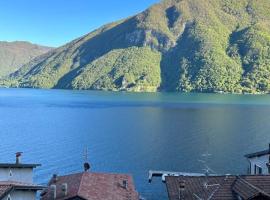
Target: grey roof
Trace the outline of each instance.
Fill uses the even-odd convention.
[[[258,157],[270,154],[270,150],[269,149],[267,150],[262,151],[249,154],[245,155],[246,158],[251,158]]]
[[[37,167],[42,165],[40,164],[24,164],[8,163],[0,163],[0,168],[35,168]]]

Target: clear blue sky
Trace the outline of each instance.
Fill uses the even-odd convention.
[[[130,16],[142,11],[160,0],[0,0],[0,41],[15,41],[17,40],[28,41],[39,44],[51,46],[60,46],[95,29],[104,24]]]

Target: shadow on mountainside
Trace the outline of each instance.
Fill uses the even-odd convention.
[[[121,49],[130,47],[135,46],[142,46],[143,44],[144,35],[142,30],[136,30],[137,21],[135,17],[123,22],[108,30],[106,30],[84,42],[81,46],[73,52],[79,52],[73,60],[73,63],[77,63],[79,67],[75,68],[61,78],[59,80],[55,88],[71,88],[70,80],[73,80],[80,72],[82,68],[89,64],[96,59],[106,54],[112,50],[117,49]]]
[[[175,47],[164,53],[163,53],[161,62],[160,67],[161,65],[161,85],[160,90],[163,91],[177,91],[180,79],[182,69],[181,68],[181,60],[186,59],[190,61],[192,61],[193,58],[196,50],[197,44],[192,37],[189,31],[193,28],[193,24],[187,24],[182,34],[179,38]]]

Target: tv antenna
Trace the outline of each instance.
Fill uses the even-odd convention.
[[[84,158],[84,171],[87,172],[89,171],[91,167],[89,162],[88,161],[89,157],[88,148],[86,147],[84,151],[83,160]]]
[[[203,184],[203,187],[207,190],[211,188],[215,188],[211,194],[210,193],[209,198],[206,199],[209,200],[210,200],[216,192],[220,186],[220,184],[209,184],[209,175],[210,177],[211,173],[216,174],[216,172],[210,168],[208,164],[209,160],[209,159],[212,155],[207,152],[201,155],[203,158],[199,160],[198,161],[202,163],[204,167],[202,170],[205,172],[205,180]],[[200,196],[194,193],[194,197],[198,200],[203,200],[203,198],[199,197]]]

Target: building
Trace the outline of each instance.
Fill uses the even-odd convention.
[[[270,174],[270,146],[269,144],[269,148],[266,150],[250,154],[244,156],[248,159],[249,163],[249,174],[255,174],[253,175],[264,174]]]
[[[270,175],[255,175],[235,176],[231,176],[212,176],[192,177],[188,176],[174,177],[170,176],[166,177],[166,183],[169,199],[170,200],[270,200]]]
[[[0,199],[7,200],[35,200],[37,191],[40,190],[44,189],[44,187],[37,185],[33,183],[33,169],[41,165],[37,164],[22,164],[20,161],[21,156],[21,152],[17,153],[16,154],[16,162],[14,163],[0,163]]]
[[[1,181],[0,184],[0,199],[3,200],[35,200],[37,195],[36,193],[39,189],[40,190],[44,189],[44,187],[38,185],[25,183],[12,181],[8,181],[4,182],[5,181]]]
[[[94,173],[85,171],[85,172],[63,176],[54,175],[49,182],[48,188],[41,193],[41,200],[51,200],[53,199],[58,200],[62,200],[66,199],[71,200],[139,200],[139,196],[135,188],[132,177],[128,175],[120,174],[116,174]]]

